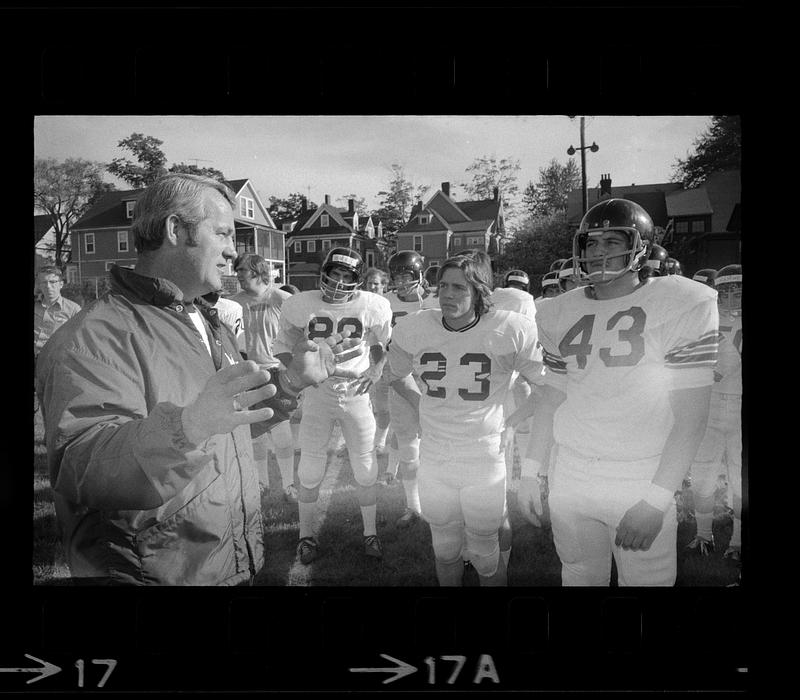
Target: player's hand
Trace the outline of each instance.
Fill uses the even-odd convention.
[[[664,513],[644,500],[640,500],[625,513],[617,527],[615,545],[625,550],[642,551],[648,550],[663,526]]]
[[[335,373],[337,364],[361,355],[365,350],[360,338],[349,338],[350,330],[342,333],[337,333],[325,339],[319,338],[312,340],[301,340],[293,347],[291,366],[287,371],[288,377],[292,385],[299,388],[319,384],[330,376]]]
[[[276,393],[276,387],[271,384],[265,384],[270,378],[269,372],[262,369],[253,361],[246,361],[222,368],[208,380],[198,396],[193,402],[184,407],[181,416],[184,433],[190,443],[197,445],[213,435],[228,433],[238,426],[267,420],[272,417],[273,411],[269,408],[248,410],[252,405],[270,398]]]
[[[537,527],[545,527],[548,523],[550,518],[545,515],[545,505],[549,492],[547,477],[529,477],[523,476],[520,480],[517,495],[518,507],[525,519]]]
[[[359,376],[358,380],[355,384],[355,395],[363,394],[369,391],[372,386],[380,380],[383,374],[384,363],[380,362],[369,367]]]

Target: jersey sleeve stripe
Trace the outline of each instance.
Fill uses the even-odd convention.
[[[715,364],[717,359],[717,352],[710,352],[708,353],[697,354],[678,359],[671,359],[666,362],[666,367],[684,367],[692,365],[707,365],[711,366]]]
[[[557,373],[566,374],[567,368],[566,362],[563,359],[544,350],[543,357],[544,364],[552,371]]]
[[[705,345],[714,344],[718,343],[721,337],[721,333],[714,331],[706,334],[697,340],[674,350],[671,352],[678,352],[691,349]]]

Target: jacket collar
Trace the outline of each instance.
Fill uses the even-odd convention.
[[[148,304],[159,307],[167,307],[181,311],[178,306],[188,306],[191,311],[193,305],[205,312],[213,306],[201,297],[193,300],[185,300],[182,291],[173,283],[166,279],[143,276],[130,269],[115,265],[110,269],[111,288],[112,292],[134,297]]]

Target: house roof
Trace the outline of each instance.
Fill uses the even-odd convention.
[[[415,204],[411,211],[408,222],[402,227],[398,233],[404,233],[448,230],[462,232],[475,231],[483,233],[497,221],[500,212],[501,200],[497,199],[457,201],[450,198],[439,190],[432,196],[427,205]],[[429,224],[423,225],[419,224],[417,216],[425,212],[430,212],[432,216]]]
[[[35,238],[34,243],[38,243],[49,230],[52,226],[50,215],[34,215],[34,236]]]
[[[81,229],[112,227],[127,227],[131,225],[131,220],[126,217],[126,208],[124,201],[137,200],[144,191],[144,187],[136,190],[114,191],[106,194],[77,221],[71,226],[72,230]]]
[[[458,205],[467,216],[474,221],[481,219],[490,220],[495,220],[499,212],[500,202],[493,200],[480,200],[476,201],[471,201],[457,202]]]
[[[454,234],[458,233],[460,234],[472,232],[486,233],[490,226],[494,223],[494,219],[483,219],[481,220],[451,224],[450,228]]]
[[[229,188],[233,190],[234,194],[238,194],[248,181],[248,179],[244,179],[230,180],[225,180],[223,181]]]
[[[709,200],[707,191],[702,187],[696,188],[674,192],[667,195],[666,200],[667,212],[669,217],[700,215],[708,215],[714,213]]]
[[[609,197],[616,198],[624,198],[638,203],[646,209],[651,216],[655,225],[665,227],[668,222],[665,200],[666,195],[682,189],[682,185],[678,183],[654,183],[656,184],[620,186],[610,188],[610,194],[601,196],[601,191],[599,187],[587,189],[587,206],[591,207],[602,199]],[[577,226],[582,218],[582,193],[580,188],[569,191],[567,201],[567,220],[569,224]]]

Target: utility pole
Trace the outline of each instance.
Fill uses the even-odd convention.
[[[594,141],[589,147],[585,146],[585,116],[580,117],[580,145],[579,149],[581,153],[582,194],[582,215],[585,215],[588,209],[588,195],[587,186],[586,163],[585,153],[587,149],[596,152],[600,149]],[[567,151],[568,155],[573,156],[576,150],[571,144]]]

